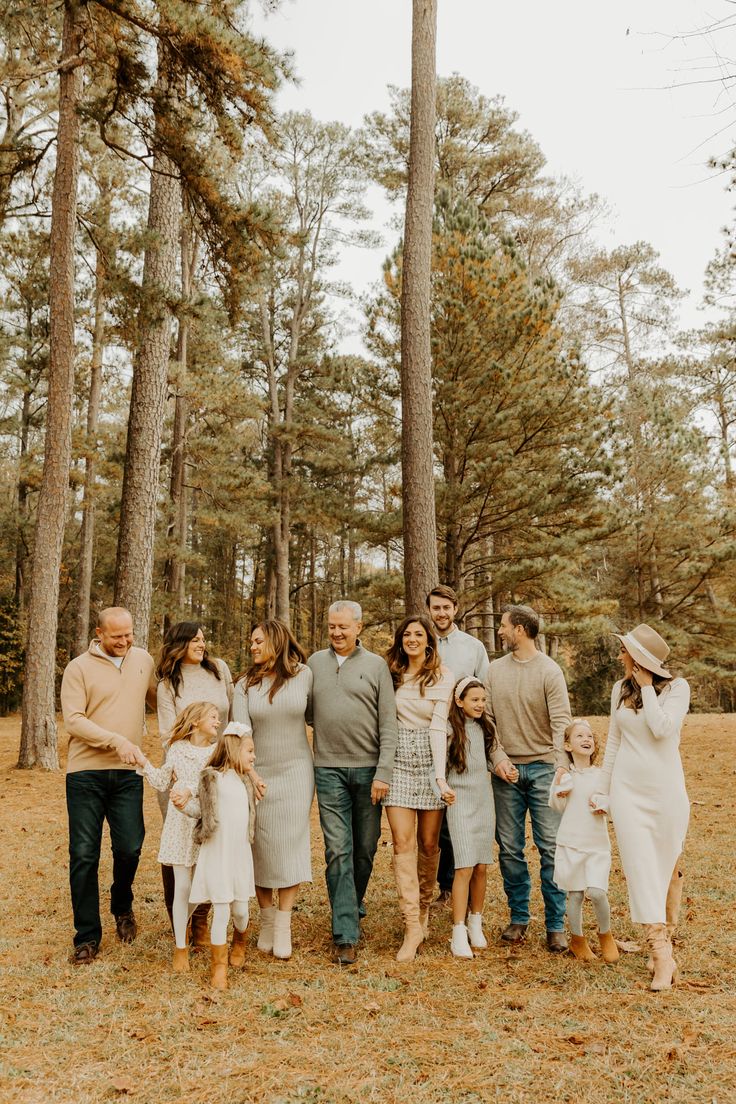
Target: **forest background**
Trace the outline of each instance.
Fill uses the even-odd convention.
[[[251,623],[267,615],[285,618],[308,650],[321,646],[328,603],[343,595],[363,603],[368,644],[382,651],[404,611],[400,389],[401,223],[408,168],[409,90],[399,88],[357,128],[277,107],[277,90],[290,84],[300,61],[268,45],[245,3],[178,0],[68,0],[60,5],[3,3],[0,70],[0,371],[4,388],[0,413],[0,704],[6,713],[19,705],[25,649],[57,623],[56,673],[87,644],[99,605],[121,600],[133,610],[138,641],[157,651],[166,624],[188,617],[204,624],[212,652],[242,671]],[[605,200],[546,170],[544,153],[503,98],[456,73],[438,80],[431,310],[438,575],[459,593],[463,625],[495,652],[499,608],[507,601],[529,601],[545,616],[542,646],[564,666],[576,711],[603,713],[615,666],[609,631],[648,620],[671,642],[675,668],[690,678],[699,711],[734,710],[736,679],[734,440],[736,417],[734,262],[729,233],[715,241],[703,284],[703,325],[683,325],[683,293],[646,240],[601,246],[594,230],[606,216]],[[361,298],[335,274],[347,249],[377,247],[366,199],[378,186],[394,209],[382,274]],[[68,462],[46,509],[38,504],[68,439]],[[725,133],[716,170],[731,180],[733,156]],[[54,577],[29,593],[33,559]],[[69,402],[49,402],[66,379]]]

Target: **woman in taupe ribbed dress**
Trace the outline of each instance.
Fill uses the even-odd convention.
[[[252,666],[235,687],[233,702],[233,720],[251,724],[256,753],[256,770],[266,785],[265,796],[258,806],[253,847],[255,882],[261,917],[258,948],[279,958],[288,959],[291,954],[291,911],[297,896],[300,883],[312,881],[309,818],[314,792],[313,759],[306,732],[305,715],[312,682],[312,672],[305,664],[305,653],[284,622],[270,619],[256,626],[251,635]],[[279,897],[274,905],[274,889]]]

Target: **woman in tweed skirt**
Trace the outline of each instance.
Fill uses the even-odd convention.
[[[444,805],[432,790],[430,778],[433,768],[440,792],[447,788],[444,776],[444,763],[448,704],[453,684],[452,673],[440,663],[435,632],[431,622],[424,614],[405,618],[398,628],[386,657],[395,686],[399,734],[390,790],[383,802],[392,832],[394,851],[393,866],[405,929],[404,940],[397,956],[397,961],[411,961],[428,933],[429,904],[432,898],[439,857],[438,841]]]
[[[257,948],[284,960],[291,956],[291,911],[301,883],[312,881],[309,819],[314,790],[314,771],[312,754],[306,735],[305,713],[312,683],[312,671],[304,664],[305,654],[287,626],[279,620],[268,620],[256,626],[251,635],[252,666],[236,686],[233,701],[233,718],[252,726],[258,774],[266,784],[268,800],[261,803],[256,821],[253,853],[256,893],[260,908],[260,929]],[[275,890],[279,902],[273,903]]]

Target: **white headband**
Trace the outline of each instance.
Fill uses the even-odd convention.
[[[468,685],[472,682],[480,682],[475,676],[469,676],[460,680],[456,685],[454,691],[454,699],[457,705],[461,705],[461,697]]]
[[[243,723],[230,721],[223,731],[222,735],[234,735],[240,738],[252,735],[252,729],[250,725]]]

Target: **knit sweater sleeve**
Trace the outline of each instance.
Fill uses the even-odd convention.
[[[613,687],[611,697],[609,727],[604,758],[601,769],[600,788],[600,793],[609,794],[612,774],[621,739],[621,734],[617,721],[616,715],[621,684],[619,680]]]
[[[225,689],[228,701],[231,708],[230,712],[232,712],[232,705],[234,693],[234,689],[232,675],[228,665],[223,659],[217,659],[216,661]]]
[[[433,702],[433,708],[429,735],[435,778],[445,778],[447,739],[447,725],[449,702],[454,683],[453,677],[450,671],[445,668],[442,673],[442,680],[433,687],[428,688],[427,695]]]
[[[564,748],[564,731],[571,721],[571,713],[567,688],[562,670],[556,665],[545,678],[545,694],[552,736],[556,767],[565,767],[567,763],[567,757]]]
[[[160,740],[163,747],[167,747],[171,731],[175,723],[177,710],[173,692],[170,683],[162,679],[158,684],[156,693],[157,703],[157,714]]]
[[[248,705],[247,692],[245,684],[245,678],[239,680],[234,689],[232,696],[232,700],[231,713],[233,721],[240,723],[251,725]]]
[[[377,709],[378,715],[379,757],[374,776],[375,780],[390,784],[393,771],[393,766],[398,738],[398,728],[395,696],[392,678],[387,664],[382,661],[378,681]]]
[[[678,738],[685,717],[689,709],[690,699],[690,689],[688,684],[683,678],[677,678],[668,686],[667,690],[658,697],[653,686],[645,686],[641,689],[644,716],[647,724],[655,739],[667,739]]]

